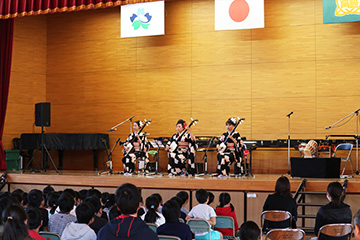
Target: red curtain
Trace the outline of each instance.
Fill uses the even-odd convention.
[[[110,7],[122,5],[138,3],[145,2],[151,2],[156,0],[0,0],[0,19],[5,19],[26,16],[45,14],[51,13],[62,12],[67,12],[83,10]]]
[[[14,23],[14,19],[10,19],[6,20],[0,20],[0,88],[1,86],[0,94],[1,92],[0,99],[0,170],[6,170],[6,163],[3,146],[2,140],[3,132],[5,121],[5,117],[7,105],[9,87],[11,67],[12,51],[13,41]]]

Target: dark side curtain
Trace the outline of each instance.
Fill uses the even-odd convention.
[[[6,170],[6,163],[2,140],[5,121],[5,117],[7,105],[10,78],[11,66],[13,39],[14,23],[14,19],[10,19],[6,20],[0,20],[0,88],[1,86],[0,94],[1,92],[0,99],[0,170]]]
[[[67,12],[84,10],[101,8],[112,7],[122,5],[138,3],[156,1],[154,0],[0,0],[0,19],[4,19],[20,17],[25,16],[37,15],[60,12]]]

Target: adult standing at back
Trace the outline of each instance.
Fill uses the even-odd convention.
[[[330,202],[320,208],[316,216],[315,226],[314,230],[316,235],[316,237],[321,227],[327,224],[342,223],[351,223],[352,217],[352,213],[349,205],[343,203],[343,188],[339,182],[333,182],[328,185],[327,190],[327,197]]]
[[[278,210],[287,211],[291,213],[292,217],[292,228],[296,228],[297,212],[297,204],[290,191],[290,183],[288,178],[284,176],[280,176],[282,177],[278,178],[275,187],[275,193],[268,195],[263,207],[263,211],[272,210]],[[271,222],[265,221],[264,224],[263,229],[282,228],[290,227],[288,221],[276,222]]]

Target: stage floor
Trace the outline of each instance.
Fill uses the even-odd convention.
[[[124,183],[131,183],[143,189],[156,189],[195,190],[201,188],[209,190],[251,192],[270,192],[274,191],[275,183],[277,179],[282,174],[255,174],[254,176],[222,178],[206,176],[170,177],[166,174],[162,175],[153,175],[149,176],[139,175],[126,176],[122,175],[99,175],[98,172],[92,171],[64,170],[57,173],[51,170],[46,172],[34,173],[27,172],[23,173],[21,171],[13,172],[8,172],[7,181],[10,184],[41,185],[50,185],[76,187],[106,187],[115,188]],[[307,191],[325,191],[329,182],[336,181],[342,182],[346,179],[324,179],[308,178],[306,185]],[[355,175],[354,178],[350,178],[348,184],[347,193],[360,193],[360,176]],[[284,175],[290,178],[291,187],[291,191],[295,192],[303,178],[291,178],[290,175]]]

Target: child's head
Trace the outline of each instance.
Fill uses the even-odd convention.
[[[110,221],[121,215],[121,213],[117,206],[115,205],[111,207],[109,211],[109,217]]]
[[[28,216],[28,223],[29,229],[33,230],[37,229],[42,226],[42,216],[40,210],[37,208],[28,208],[26,211],[26,212]]]
[[[162,209],[162,213],[167,223],[174,223],[179,222],[180,212],[180,206],[177,201],[173,200],[168,200],[164,205]]]
[[[29,204],[30,207],[38,208],[42,205],[44,200],[43,195],[43,194],[40,190],[36,189],[34,189],[30,191],[27,197]]]
[[[78,223],[89,224],[93,221],[95,215],[95,211],[91,203],[87,202],[83,202],[78,205],[75,210]]]
[[[204,204],[207,203],[208,199],[208,195],[209,196],[207,191],[204,189],[201,189],[197,190],[195,195],[197,200],[200,204]]]
[[[21,206],[17,205],[12,205],[8,207],[7,207],[3,213],[4,225],[3,233],[2,235],[2,239],[26,239],[24,238],[28,236],[28,229],[26,225],[27,219],[27,215],[25,211]]]
[[[211,205],[213,202],[215,197],[213,193],[212,192],[208,192],[209,198],[208,202],[206,203],[209,205]]]
[[[159,193],[155,193],[150,196],[157,198],[160,204],[162,204],[162,198],[160,194]]]
[[[239,230],[239,234],[240,240],[257,240],[260,236],[260,230],[256,223],[252,221],[247,221],[240,226]]]
[[[138,189],[135,185],[129,183],[125,183],[118,187],[115,194],[115,200],[118,207],[121,213],[126,215],[130,214],[134,214],[136,213],[139,206],[140,201],[141,197],[140,193]]]
[[[159,216],[157,213],[157,212],[159,205],[159,199],[154,196],[149,196],[146,200],[146,207],[148,210],[145,216],[144,221],[148,223],[155,223],[157,219]]]
[[[189,196],[188,192],[184,191],[181,191],[177,193],[176,196],[177,197],[181,199],[183,199],[181,200],[185,203],[184,204],[188,201],[189,197]]]
[[[93,196],[88,196],[90,197],[85,198],[84,202],[88,202],[88,203],[92,204],[95,212],[95,214],[100,215],[99,218],[101,215],[102,211],[100,211],[101,207],[101,203],[99,199],[97,197]]]
[[[223,207],[229,204],[230,204],[231,210],[232,211],[234,211],[234,208],[232,204],[230,203],[231,199],[230,194],[226,193],[221,193],[219,196],[219,207]]]
[[[58,200],[58,204],[61,213],[67,213],[71,211],[73,209],[74,205],[74,198],[70,195],[68,194],[64,191],[61,195]]]

